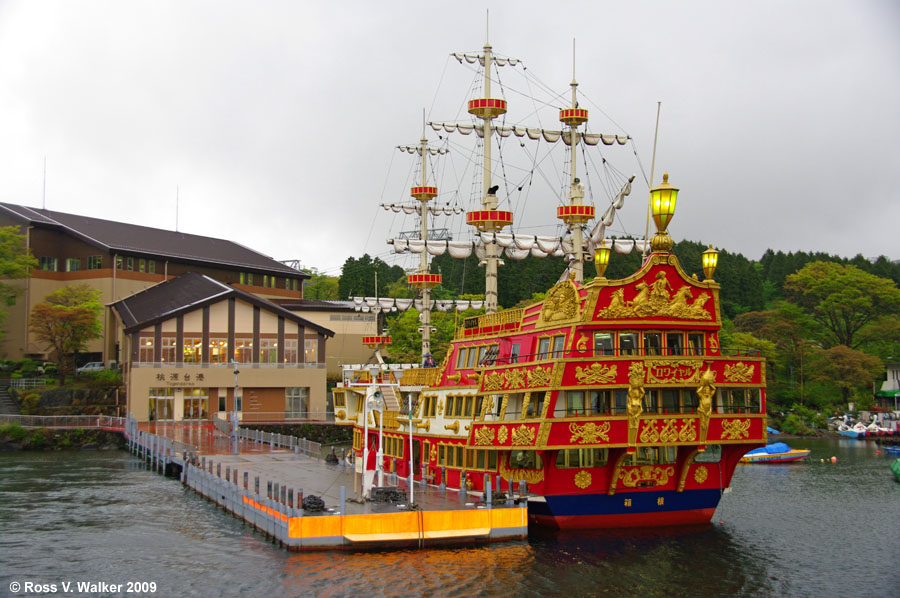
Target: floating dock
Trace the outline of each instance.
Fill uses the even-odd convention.
[[[367,550],[394,547],[428,547],[525,539],[527,535],[527,501],[495,493],[493,487],[487,494],[458,491],[416,482],[413,491],[415,503],[361,501],[350,497],[359,476],[347,463],[328,464],[318,456],[309,455],[318,445],[292,437],[241,429],[237,440],[210,426],[160,426],[154,429],[141,429],[132,423],[128,436],[132,451],[148,460],[153,468],[170,475],[179,475],[184,484],[259,530],[279,544],[290,550]],[[409,497],[408,481],[387,472],[384,476],[384,494]],[[303,509],[304,497],[318,497],[319,512]]]

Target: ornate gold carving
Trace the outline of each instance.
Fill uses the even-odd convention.
[[[485,375],[484,378],[483,387],[485,391],[495,391],[501,389],[505,380],[505,376],[503,372],[494,371]]]
[[[476,446],[489,446],[494,444],[494,429],[487,427],[482,427],[475,430],[475,434],[474,438]]]
[[[639,438],[641,443],[656,443],[660,441],[660,437],[659,432],[656,427],[658,420],[648,420],[644,421],[644,425]]]
[[[507,388],[512,389],[519,389],[525,387],[526,372],[522,369],[506,370],[506,376]]]
[[[679,482],[677,487],[676,492],[682,492],[685,486],[687,477],[690,467],[699,451],[699,448],[694,448],[687,456],[682,464],[679,478]]]
[[[710,335],[710,342],[709,342],[711,350],[715,352],[718,352],[719,348],[719,344],[716,335]]]
[[[555,322],[573,319],[578,315],[578,294],[575,286],[569,279],[556,284],[548,293],[544,300],[540,318],[544,322]]]
[[[528,371],[528,387],[536,387],[549,386],[553,369],[551,365],[547,367],[538,367],[532,370]]]
[[[617,481],[622,470],[622,464],[629,455],[630,454],[624,451],[618,456],[615,462],[610,475],[609,484],[608,495],[613,496],[616,489]]]
[[[691,419],[682,420],[682,425],[678,433],[678,442],[692,442],[696,440],[696,430]]]
[[[343,409],[335,412],[335,417],[339,419],[343,419],[346,417],[346,413]]]
[[[545,422],[540,425],[536,442],[535,447],[538,448],[545,447],[547,443],[551,429],[551,422]]]
[[[453,375],[449,375],[446,377],[447,381],[457,384],[459,383],[463,375],[459,374],[455,374]]]
[[[726,365],[724,369],[724,380],[730,382],[749,382],[752,378],[754,370],[754,365],[747,365],[742,362],[739,362],[733,365]]]
[[[703,484],[707,480],[708,476],[708,471],[706,466],[701,465],[695,469],[694,474],[694,478],[695,482],[699,484]]]
[[[586,368],[576,367],[576,377],[581,385],[588,384],[609,383],[614,381],[617,373],[617,366],[613,365],[609,366],[598,363],[595,363]]]
[[[589,336],[585,334],[581,334],[576,344],[576,350],[580,353],[584,353],[587,349]]]
[[[500,408],[500,412],[498,418],[501,419],[505,419],[505,416],[509,400],[509,394],[507,393],[502,396]]]
[[[700,377],[701,360],[648,360],[644,362],[647,369],[646,380],[648,384],[681,383],[696,383]]]
[[[536,437],[536,432],[534,428],[523,424],[517,428],[513,428],[511,439],[511,444],[515,446],[532,446]]]
[[[440,397],[438,400],[437,411],[438,415],[441,416],[443,415],[444,403],[444,397]]]
[[[624,301],[624,289],[618,289],[611,295],[609,306],[597,313],[599,318],[644,318],[654,316],[663,316],[681,319],[700,320],[711,320],[713,316],[703,307],[710,297],[709,293],[703,292],[693,299],[693,303],[687,303],[693,297],[689,284],[673,289],[666,278],[666,273],[661,271],[656,274],[656,280],[649,284],[644,280],[637,283],[634,288],[637,293],[631,302]]]
[[[643,411],[642,406],[642,402],[645,392],[643,384],[644,374],[644,370],[641,362],[633,362],[630,367],[629,372],[629,389],[627,395],[627,403],[626,408],[628,419],[628,440],[629,444],[635,444],[639,425],[639,419]]]
[[[549,411],[549,407],[551,402],[550,400],[551,392],[547,390],[545,393],[541,415],[541,418],[546,419]],[[559,368],[559,372],[563,370],[563,368]]]
[[[668,481],[670,476],[674,475],[674,466],[657,466],[645,465],[642,466],[624,469],[619,472],[618,477],[626,487],[636,487],[642,482],[653,482],[653,485],[665,485]]]
[[[499,444],[506,444],[508,437],[508,429],[505,425],[501,425],[497,432],[497,440]]]
[[[458,420],[453,422],[453,424],[449,425],[445,425],[444,428],[445,430],[449,430],[455,433],[458,433],[459,429],[459,422]]]
[[[678,432],[675,427],[677,422],[677,419],[668,419],[663,421],[663,426],[659,434],[660,442],[667,444],[675,444],[678,440]]]
[[[737,419],[733,420],[722,420],[722,439],[727,439],[736,440],[749,437],[749,430],[751,423],[751,419],[744,420]]]
[[[708,368],[701,376],[700,384],[696,391],[699,398],[698,414],[700,415],[700,441],[705,442],[707,436],[709,420],[712,410],[712,400],[716,393],[716,388],[715,383],[716,373],[712,371]]]
[[[588,471],[582,470],[575,474],[574,481],[575,485],[581,489],[585,489],[591,485],[592,479],[591,475]]]
[[[416,425],[417,430],[420,429],[424,429],[425,431],[429,431],[430,429],[430,419],[427,419],[424,424],[418,423]]]
[[[569,431],[572,435],[569,441],[571,443],[579,442],[581,444],[595,444],[601,441],[609,442],[609,438],[608,433],[610,429],[610,422],[604,422],[599,425],[593,422],[588,422],[581,426],[574,422],[569,425]]]
[[[500,477],[513,480],[514,482],[525,481],[529,484],[536,484],[544,481],[544,473],[543,469],[533,470],[535,469],[526,469],[510,468],[507,463],[508,457],[501,455],[499,461],[499,469]]]

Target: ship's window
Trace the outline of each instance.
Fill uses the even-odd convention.
[[[609,355],[614,355],[614,342],[612,333],[603,333],[599,332],[594,334],[594,356]]]
[[[510,456],[510,466],[514,468],[533,469],[542,469],[543,465],[541,459],[535,451],[513,451]]]
[[[512,393],[508,395],[507,401],[507,405],[505,410],[504,419],[511,420],[516,420],[522,418],[524,403],[523,405],[524,397],[524,393]]]
[[[535,392],[531,394],[528,405],[526,417],[539,417],[542,415],[546,394],[545,392]]]
[[[466,369],[470,369],[474,367],[476,362],[476,358],[478,354],[478,347],[469,347],[466,365]]]
[[[557,453],[556,462],[556,467],[560,469],[575,468],[602,467],[606,465],[608,456],[608,450],[604,448],[594,448],[592,449],[577,449],[561,450]]]
[[[461,347],[458,350],[457,356],[456,369],[463,369],[465,363],[466,349],[467,348]]]
[[[661,354],[662,345],[661,334],[659,333],[644,333],[643,337],[644,343],[644,354],[649,356]]]
[[[432,395],[430,396],[424,396],[424,408],[423,412],[422,417],[435,417],[436,409],[437,397]]]
[[[702,356],[704,353],[703,333],[699,333],[695,334],[687,334],[688,342],[688,354],[693,355]]]
[[[675,447],[638,447],[637,451],[633,454],[631,465],[643,465],[666,464],[675,463],[677,452]]]
[[[722,451],[721,445],[707,445],[705,451],[697,453],[694,459],[694,463],[717,463],[721,461]]]
[[[453,405],[453,410],[452,415],[455,417],[461,417],[463,414],[463,396],[457,396]]]
[[[759,413],[761,409],[760,390],[757,388],[751,388],[747,390],[746,388],[748,397],[748,412],[753,413]]]
[[[643,398],[643,409],[644,413],[655,413],[657,412],[659,396],[658,395],[659,391],[655,390],[647,389]]]
[[[485,451],[477,451],[475,463],[475,468],[484,470],[485,466]]]
[[[559,358],[563,357],[564,346],[565,342],[565,336],[563,335],[553,337],[553,358]]]
[[[537,355],[538,359],[545,359],[548,357],[550,345],[550,340],[547,336],[539,340]]]
[[[669,355],[683,355],[683,333],[669,333],[666,335],[667,353]]]
[[[627,390],[621,389],[615,391],[615,405],[614,414],[625,414],[627,411]]]
[[[446,446],[442,444],[438,444],[438,458],[437,465],[446,465]]]
[[[480,364],[489,366],[494,364],[499,353],[499,345],[495,344],[489,346],[484,354],[480,359]]]
[[[481,418],[484,404],[484,396],[478,396],[475,401],[475,408],[473,416],[476,418]]]
[[[521,348],[521,344],[513,344],[511,348],[509,361],[513,364],[517,363],[520,354]]]
[[[588,392],[589,396],[588,405],[591,414],[608,414],[610,410],[610,406],[611,392],[607,390],[593,390]]]
[[[638,337],[637,333],[619,333],[619,346],[621,355],[636,355],[638,347]]]
[[[333,391],[334,407],[345,407],[345,400],[343,391]]]
[[[662,399],[662,413],[667,414],[678,413],[680,410],[679,399],[680,391],[677,389],[664,389],[661,391]]]
[[[474,396],[466,396],[464,406],[464,416],[469,418],[473,417],[473,412]]]
[[[566,416],[578,416],[587,415],[587,411],[585,407],[584,398],[584,391],[566,391]]]
[[[693,390],[685,390],[683,393],[683,412],[688,413],[695,413],[699,404],[699,398],[696,393],[696,391],[692,389]]]

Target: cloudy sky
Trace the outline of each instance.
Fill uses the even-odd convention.
[[[900,257],[900,5],[893,0],[713,2],[401,2],[342,1],[338,2],[80,1],[0,0],[0,201],[171,229],[177,227],[184,232],[232,239],[278,259],[299,259],[303,265],[336,274],[346,257],[368,253],[392,260],[384,239],[416,225],[378,208],[378,203],[406,201],[415,161],[394,147],[419,141],[423,119],[462,122],[476,72],[450,58],[450,52],[478,52],[485,41],[485,9],[490,9],[490,41],[496,53],[521,59],[524,66],[500,72],[511,108],[505,123],[559,128],[553,112],[567,103],[574,39],[581,106],[591,110],[591,131],[631,134],[634,143],[622,148],[600,148],[583,162],[637,176],[635,189],[612,231],[642,235],[657,102],[662,102],[655,179],[665,170],[681,191],[672,236],[708,242],[757,260],[766,248]],[[534,157],[547,148],[524,148],[513,138],[502,151],[506,167],[500,206],[516,211],[516,232],[558,235],[559,171]],[[434,162],[443,199],[471,209],[473,184],[464,179],[473,166],[463,138],[441,139],[429,130],[430,143],[450,144],[451,158]],[[599,212],[609,200],[602,190],[603,168],[585,174]],[[532,170],[514,165],[518,149],[531,156]],[[469,235],[463,224],[443,222],[459,240]],[[524,97],[539,90],[537,105]]]

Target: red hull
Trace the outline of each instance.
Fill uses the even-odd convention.
[[[709,523],[715,513],[715,507],[703,509],[649,513],[599,515],[554,516],[529,515],[529,523],[562,530],[622,528],[633,527],[661,527],[683,525],[692,525]]]

